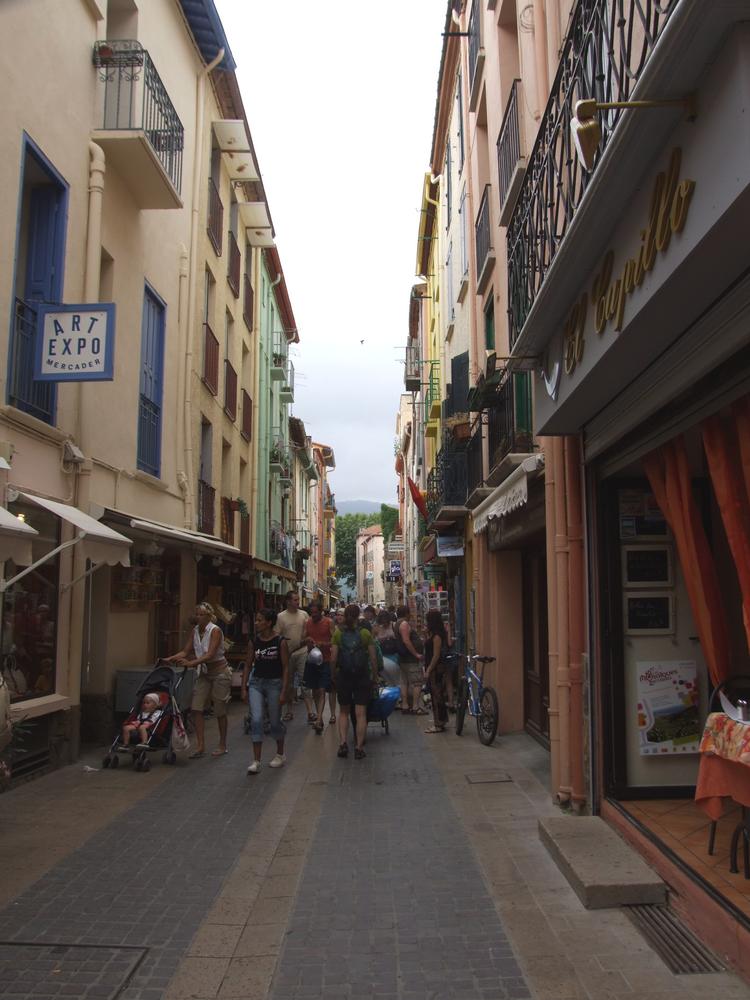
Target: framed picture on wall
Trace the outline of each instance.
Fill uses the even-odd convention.
[[[650,491],[641,489],[623,489],[618,491],[619,532],[621,540],[626,541],[636,540],[651,541],[667,539],[669,535],[669,529],[663,514],[658,505],[654,496]]]
[[[624,616],[625,634],[631,636],[647,636],[670,635],[674,633],[674,596],[671,592],[659,591],[632,591],[624,593]]]
[[[621,550],[623,587],[628,588],[641,587],[670,587],[674,584],[672,547],[668,545],[622,545]]]

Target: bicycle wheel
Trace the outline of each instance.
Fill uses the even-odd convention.
[[[477,717],[477,726],[478,736],[481,743],[488,746],[492,744],[496,737],[499,723],[499,707],[497,695],[493,688],[485,687],[482,692],[479,704],[479,713]]]
[[[459,681],[456,705],[456,720],[455,729],[456,735],[460,736],[462,732],[467,709],[468,697],[468,690],[465,678],[463,678]]]

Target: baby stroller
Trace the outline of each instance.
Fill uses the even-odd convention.
[[[148,739],[145,744],[133,745],[127,748],[121,746],[121,733],[118,731],[112,744],[102,763],[103,768],[117,768],[119,764],[119,754],[129,755],[137,771],[149,771],[151,767],[150,754],[162,749],[162,759],[165,764],[174,765],[176,761],[176,754],[172,747],[172,732],[175,725],[185,727],[177,704],[176,695],[186,670],[178,675],[171,665],[157,661],[155,668],[149,673],[137,690],[135,702],[125,722],[135,722],[145,696],[152,692],[159,695],[161,715],[157,722],[148,732]]]
[[[393,686],[382,686],[377,689],[377,694],[374,693],[367,706],[367,723],[379,722],[386,735],[389,735],[389,719],[400,697],[400,688]],[[352,706],[351,711],[352,724],[356,726],[356,718],[354,706]]]

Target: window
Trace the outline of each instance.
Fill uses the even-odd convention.
[[[164,304],[151,289],[147,288],[144,295],[142,322],[141,357],[137,461],[138,468],[156,477],[160,475],[161,420],[162,410],[165,312]]]
[[[484,313],[485,347],[488,351],[495,351],[495,332],[494,307],[492,297]]]
[[[458,166],[459,174],[463,169],[465,156],[464,139],[463,112],[462,87],[462,77],[460,71],[457,76],[455,107],[457,122],[458,147],[459,161]]]
[[[452,323],[454,319],[455,309],[454,297],[453,276],[452,241],[448,247],[448,252],[446,262],[446,268],[445,273],[446,279],[447,301],[447,320],[448,324]]]
[[[2,654],[2,675],[9,689],[11,702],[24,701],[56,693],[56,647],[58,610],[59,554],[40,565],[16,584],[12,584],[4,594],[0,638],[0,647]],[[27,524],[40,534],[34,541],[34,559],[41,558],[59,545],[59,519],[49,512],[36,506],[13,502],[8,504],[8,509],[15,515],[22,514]],[[5,578],[10,579],[26,567],[17,567],[10,559],[5,565]]]
[[[460,230],[461,272],[461,278],[467,277],[469,268],[468,253],[468,241],[466,195],[465,186],[461,193],[459,208],[459,213],[461,217],[460,224]]]
[[[446,150],[445,167],[445,184],[446,206],[446,229],[450,226],[452,211],[452,163],[450,139],[449,139]]]
[[[49,424],[55,424],[56,400],[56,383],[33,381],[36,338],[36,302],[61,302],[65,254],[68,185],[30,139],[25,136],[20,189],[20,221],[15,252],[16,265],[14,297],[11,301],[11,335],[8,356],[7,403]]]

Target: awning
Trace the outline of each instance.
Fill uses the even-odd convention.
[[[80,542],[83,553],[92,563],[113,565],[119,563],[125,566],[130,565],[130,552],[131,540],[110,528],[73,506],[19,491],[19,496],[28,501],[49,511],[62,520],[66,521],[79,531],[75,541]]]
[[[39,535],[36,530],[25,523],[5,508],[0,506],[0,563],[10,559],[17,565],[30,565],[33,559],[31,541]]]
[[[244,555],[239,548],[225,543],[214,537],[185,529],[179,529],[159,523],[136,518],[130,518],[130,527],[176,543],[189,544],[207,552],[238,556]]]
[[[297,582],[297,575],[295,571],[267,561],[255,557],[251,557],[251,566],[252,570],[277,576],[295,583]]]
[[[528,475],[534,473],[544,465],[544,457],[541,453],[528,456],[473,512],[473,530],[475,535],[485,531],[490,520],[501,517],[526,504],[528,497]]]

